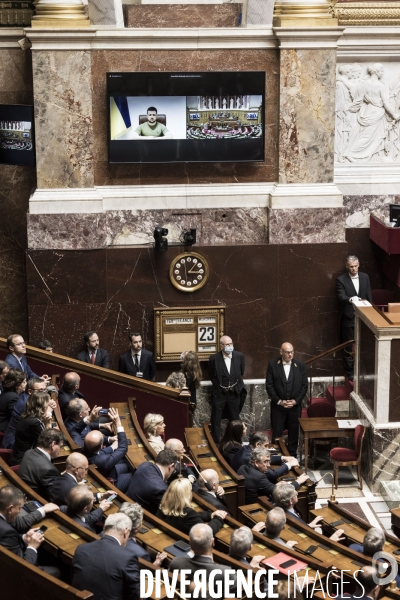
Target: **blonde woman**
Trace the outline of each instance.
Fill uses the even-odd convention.
[[[35,447],[37,439],[44,429],[51,427],[52,412],[49,404],[51,399],[48,393],[40,391],[34,391],[28,398],[25,409],[16,427],[15,438],[15,443],[13,451],[10,457],[10,465],[15,465],[20,464],[25,452],[30,449]]]
[[[227,512],[221,510],[196,512],[191,506],[192,498],[192,489],[190,481],[186,478],[182,478],[171,482],[164,495],[156,515],[175,528],[185,533],[189,534],[191,528],[195,525],[201,523],[206,523],[212,528],[214,535],[222,528]]]
[[[164,449],[165,445],[163,440],[161,436],[164,434],[165,428],[164,418],[161,414],[148,413],[144,419],[144,423],[143,428],[147,438],[150,444],[156,452],[157,454]]]

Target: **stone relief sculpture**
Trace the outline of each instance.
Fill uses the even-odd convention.
[[[213,99],[209,98],[208,103],[208,108],[211,109],[212,109],[212,100]]]
[[[384,66],[378,62],[367,66],[365,76],[361,76],[363,69],[359,63],[339,65],[336,86],[336,117],[335,160],[340,163],[391,162],[400,160],[400,73],[388,86],[382,80],[384,73]]]
[[[230,109],[233,109],[234,107],[234,100],[232,96],[230,99]]]

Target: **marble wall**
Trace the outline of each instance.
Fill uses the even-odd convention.
[[[94,185],[128,185],[224,183],[259,182],[272,182],[277,180],[278,158],[279,62],[278,52],[274,50],[243,49],[219,50],[150,50],[142,51],[126,50],[122,51],[98,50],[92,51],[93,128],[94,136],[93,154],[94,158]],[[210,69],[217,71],[242,70],[258,70],[266,72],[265,121],[265,161],[261,163],[189,163],[167,164],[109,164],[107,150],[106,73],[114,71],[206,71]]]
[[[328,183],[333,182],[334,129],[334,96],[335,84],[336,50],[328,48],[316,49],[280,49],[280,108],[279,179],[280,183]]]
[[[172,245],[166,253],[156,253],[150,247],[130,247],[83,251],[28,251],[27,262],[30,341],[35,344],[44,336],[53,340],[59,353],[74,356],[80,350],[82,336],[89,329],[98,330],[102,345],[110,351],[113,367],[117,365],[118,356],[126,349],[129,330],[136,329],[142,331],[147,349],[153,349],[153,308],[163,306],[215,305],[221,303],[226,305],[226,332],[233,337],[236,348],[246,354],[246,379],[264,378],[267,361],[276,355],[283,341],[289,340],[294,344],[299,360],[305,360],[339,343],[339,320],[335,289],[335,278],[341,273],[348,250],[347,244],[319,244],[287,245],[252,244],[248,245],[225,244],[210,246],[196,246],[196,251],[205,256],[210,266],[210,277],[205,287],[193,294],[183,294],[173,287],[168,278],[169,264],[184,248]],[[329,376],[332,371],[332,359],[315,366],[314,376]],[[157,381],[163,381],[179,365],[166,363],[159,366]],[[336,361],[337,374],[341,374],[340,356]]]
[[[203,28],[218,27],[236,27],[240,25],[242,16],[242,4],[238,3],[212,4],[163,4],[123,4],[124,14],[125,26],[138,28],[143,27],[199,27]]]
[[[26,221],[30,195],[36,184],[36,174],[35,167],[5,165],[1,164],[0,169],[0,196],[2,207],[0,226],[0,335],[4,336],[13,331],[19,331],[25,336],[28,332],[25,265],[25,251],[27,242]],[[0,104],[33,104],[31,56],[29,51],[23,51],[19,48],[0,48]]]
[[[370,228],[370,217],[371,213],[375,213],[385,217],[389,217],[389,204],[400,204],[400,196],[392,194],[384,194],[380,195],[343,195],[343,204],[346,210],[346,228]]]
[[[302,208],[294,209],[290,208],[284,209],[269,209],[269,243],[290,243],[294,244],[315,243],[323,243],[326,239],[327,241],[340,243],[345,241],[345,208],[337,207],[339,208],[300,209]]]

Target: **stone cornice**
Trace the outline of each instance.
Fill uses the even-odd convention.
[[[0,28],[0,48],[20,48],[19,41],[24,38],[24,28]]]
[[[328,48],[337,48],[339,38],[343,35],[345,27],[306,27],[302,28],[298,27],[275,27],[274,32],[278,39],[280,47],[285,49]]]
[[[342,37],[338,43],[338,57],[343,58],[371,57],[374,61],[380,56],[390,56],[394,53],[398,54],[400,49],[400,27],[394,26],[361,26],[359,27],[346,27]]]
[[[82,29],[26,29],[25,33],[32,45],[32,50],[100,50],[104,49],[121,50],[174,50],[243,49],[265,49],[277,47],[277,41],[271,26],[252,28],[211,28],[207,29],[189,28],[137,28],[115,29],[95,27]]]

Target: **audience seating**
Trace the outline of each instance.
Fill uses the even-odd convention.
[[[345,448],[333,448],[330,452],[330,458],[334,466],[335,489],[338,487],[338,474],[340,466],[356,466],[358,479],[360,486],[362,490],[361,463],[362,447],[365,434],[365,428],[363,425],[359,425],[355,428],[354,437],[354,450]]]

